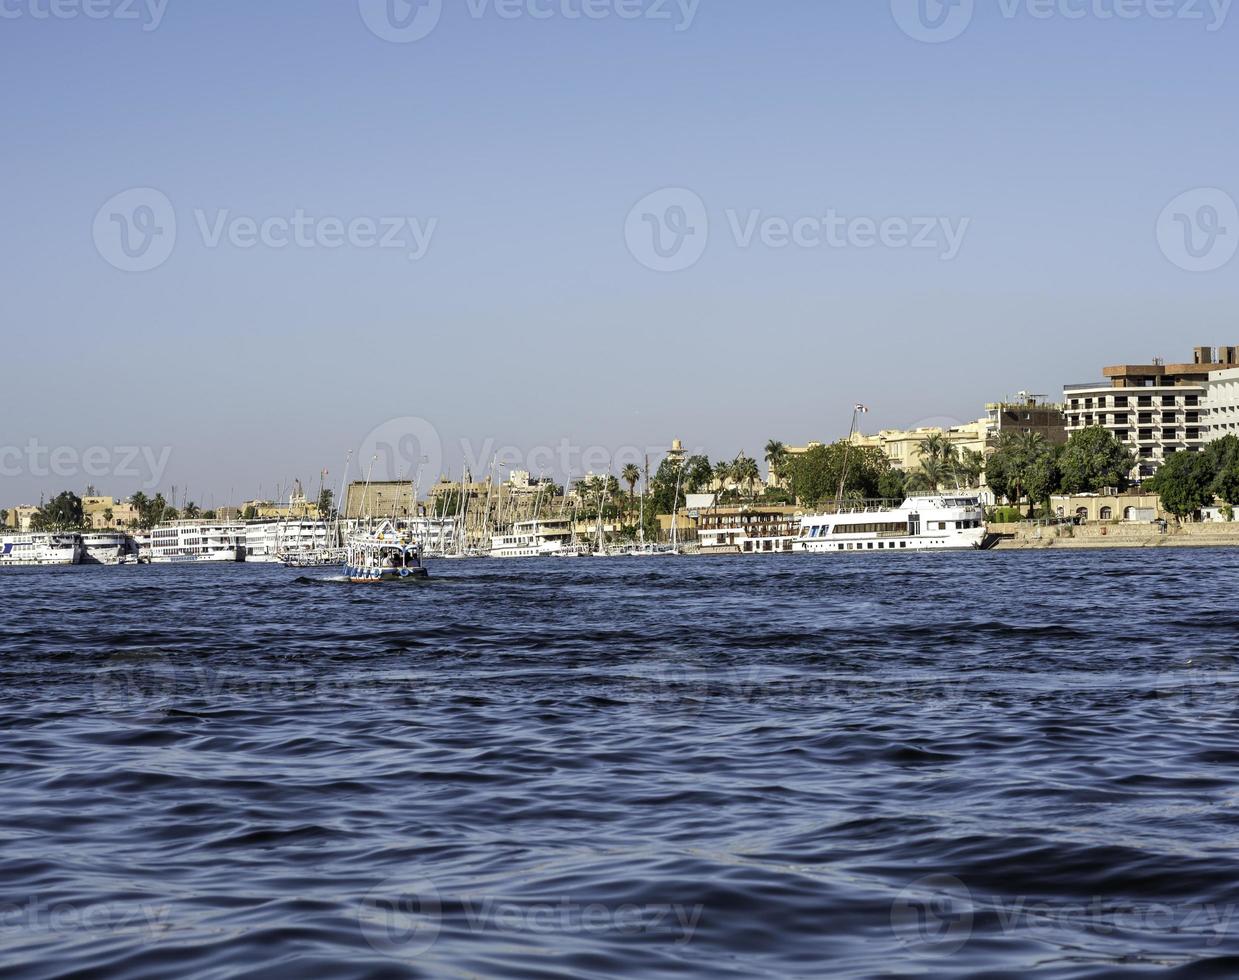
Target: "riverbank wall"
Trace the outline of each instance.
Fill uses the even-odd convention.
[[[999,538],[995,548],[1001,550],[1024,549],[1137,548],[1170,547],[1222,547],[1239,546],[1239,522],[1227,523],[1210,522],[1176,525],[1171,521],[1163,532],[1155,523],[1120,523],[1046,526],[1026,524],[990,524],[988,530]]]

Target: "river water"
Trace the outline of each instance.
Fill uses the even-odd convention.
[[[431,562],[428,583],[354,587],[321,573],[262,566],[144,567],[11,570],[0,576],[0,975],[11,977],[598,977],[966,975],[970,976],[1239,975],[1238,551],[1149,551]]]

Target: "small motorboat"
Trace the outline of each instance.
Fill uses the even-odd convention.
[[[389,581],[409,581],[428,578],[428,572],[422,564],[420,547],[407,532],[399,532],[391,522],[385,522],[374,529],[361,530],[349,536],[346,542],[344,571],[347,579],[354,583],[369,583]]]

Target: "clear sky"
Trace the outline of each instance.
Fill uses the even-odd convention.
[[[1188,358],[1193,344],[1239,343],[1239,265],[1227,201],[1239,198],[1239,142],[1232,111],[1239,80],[1239,14],[1223,0],[959,0],[954,8],[912,0],[508,0],[350,0],[55,0],[0,0],[2,166],[0,507],[91,484],[120,496],[154,480],[207,504],[340,474],[346,452],[434,428],[445,467],[459,473],[464,439],[475,462],[501,447],[595,447],[631,455],[678,438],[716,458],[846,434],[853,403],[870,405],[865,429],[979,417],[985,402],[1024,390],[1052,395],[1117,361]],[[1201,261],[1174,244],[1176,214],[1222,243]],[[125,466],[130,445],[148,452]]]

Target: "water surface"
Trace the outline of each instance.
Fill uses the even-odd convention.
[[[904,974],[1077,977],[1165,971],[1178,976],[1239,975],[1239,729],[1236,725],[1239,552],[1162,550],[1054,553],[432,562],[433,582],[365,588],[329,581],[330,572],[247,566],[33,569],[0,573],[0,974],[10,977],[796,976]]]

